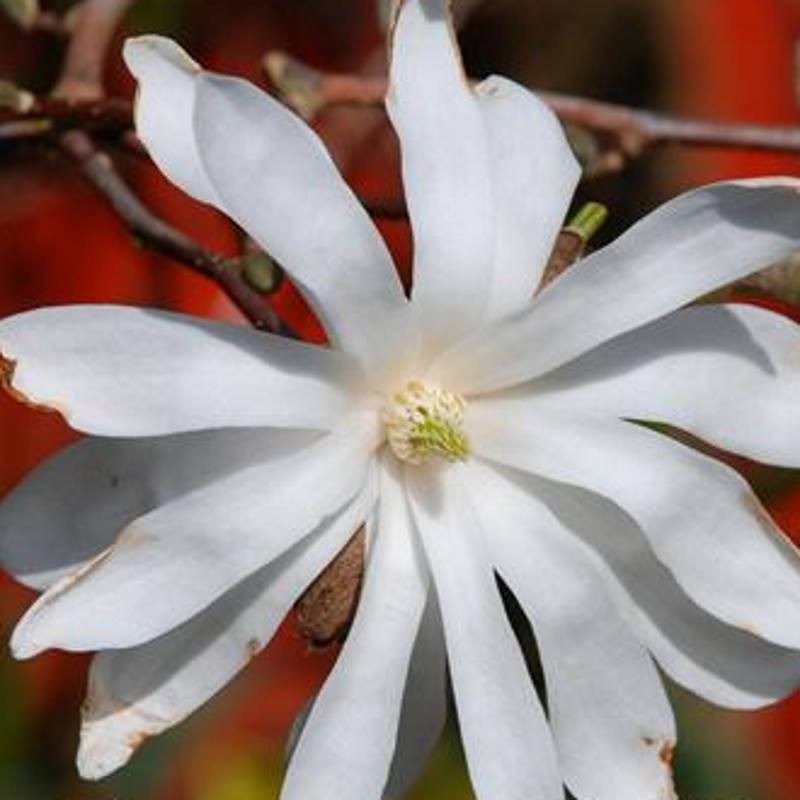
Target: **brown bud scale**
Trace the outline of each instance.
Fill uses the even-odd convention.
[[[356,610],[361,588],[365,548],[365,527],[363,524],[339,553],[308,588],[295,605],[295,624],[299,635],[315,647],[324,647],[344,640]]]

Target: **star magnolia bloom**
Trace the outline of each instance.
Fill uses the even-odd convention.
[[[312,131],[276,101],[243,80],[203,72],[173,42],[153,36],[128,41],[124,56],[139,82],[137,130],[157,164],[181,189],[229,214],[287,269],[326,323],[330,350],[223,324],[152,310],[97,306],[42,309],[0,322],[0,344],[12,388],[31,402],[58,409],[75,429],[94,435],[47,462],[7,498],[0,512],[0,557],[21,581],[44,592],[18,625],[11,646],[20,659],[50,648],[97,652],[91,670],[78,759],[82,775],[96,779],[123,765],[143,738],[175,725],[222,688],[269,640],[297,597],[366,519],[369,551],[361,599],[349,636],[306,721],[287,770],[283,800],[365,800],[402,796],[440,734],[445,714],[445,662],[449,667],[471,779],[480,800],[557,800],[565,783],[579,800],[662,800],[673,795],[669,758],[675,737],[673,717],[652,658],[673,679],[716,704],[756,708],[790,693],[800,676],[800,584],[797,553],[770,521],[744,481],[726,465],[630,420],[654,420],[687,430],[710,444],[768,463],[800,467],[800,330],[781,316],[743,305],[683,307],[689,300],[789,255],[800,239],[800,184],[787,178],[712,185],[670,201],[532,299],[580,172],[555,118],[532,94],[510,81],[491,77],[472,90],[465,80],[443,0],[404,0],[394,25],[388,109],[401,142],[404,180],[415,242],[414,290],[407,302],[384,244]],[[542,710],[502,604],[495,577],[500,574],[533,624],[547,681],[548,718]]]

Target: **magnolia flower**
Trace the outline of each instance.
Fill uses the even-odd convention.
[[[790,693],[800,677],[800,577],[797,553],[767,517],[748,485],[727,466],[639,423],[653,420],[685,430],[707,443],[767,463],[800,467],[800,331],[785,318],[747,305],[682,307],[694,298],[788,255],[800,241],[800,183],[785,178],[717,184],[677,197],[533,297],[580,173],[555,117],[529,91],[500,77],[471,88],[464,77],[444,0],[406,0],[398,6],[393,32],[388,110],[401,142],[404,181],[415,243],[414,288],[407,301],[384,243],[311,130],[273,99],[243,80],[204,72],[173,42],[152,35],[127,42],[124,58],[138,80],[137,132],[164,173],[189,194],[226,212],[284,265],[324,321],[332,347],[321,348],[225,324],[151,310],[90,305],[36,310],[0,322],[0,345],[11,389],[38,406],[56,409],[88,438],[46,463],[6,499],[0,512],[0,558],[20,581],[44,592],[13,632],[13,654],[26,659],[48,648],[98,652],[91,667],[78,762],[84,777],[101,778],[126,762],[142,739],[177,724],[220,689],[267,643],[294,601],[365,520],[369,544],[363,589],[350,634],[311,710],[287,768],[283,800],[398,798],[419,772],[443,725],[447,663],[472,782],[480,800],[557,800],[567,786],[579,800],[660,800],[673,796],[669,763],[675,736],[673,717],[655,665],[697,694],[725,707],[756,708]],[[545,673],[548,715],[542,709],[500,599],[499,574],[533,624]]]

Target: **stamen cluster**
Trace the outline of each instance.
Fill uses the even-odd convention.
[[[427,462],[433,457],[439,457],[451,462],[467,459],[470,451],[469,443],[463,430],[464,412],[467,404],[460,395],[435,387],[430,387],[419,381],[410,381],[402,392],[397,393],[382,411],[382,420],[384,424],[388,443],[397,457],[410,464],[419,465]]]

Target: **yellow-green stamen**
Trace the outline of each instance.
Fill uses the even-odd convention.
[[[466,459],[470,453],[469,443],[463,429],[463,417],[466,404],[460,395],[437,388],[428,386],[418,381],[410,381],[402,392],[397,393],[384,408],[382,416],[386,431],[387,440],[392,450],[398,458],[412,464],[423,464],[435,456],[451,462]]]

